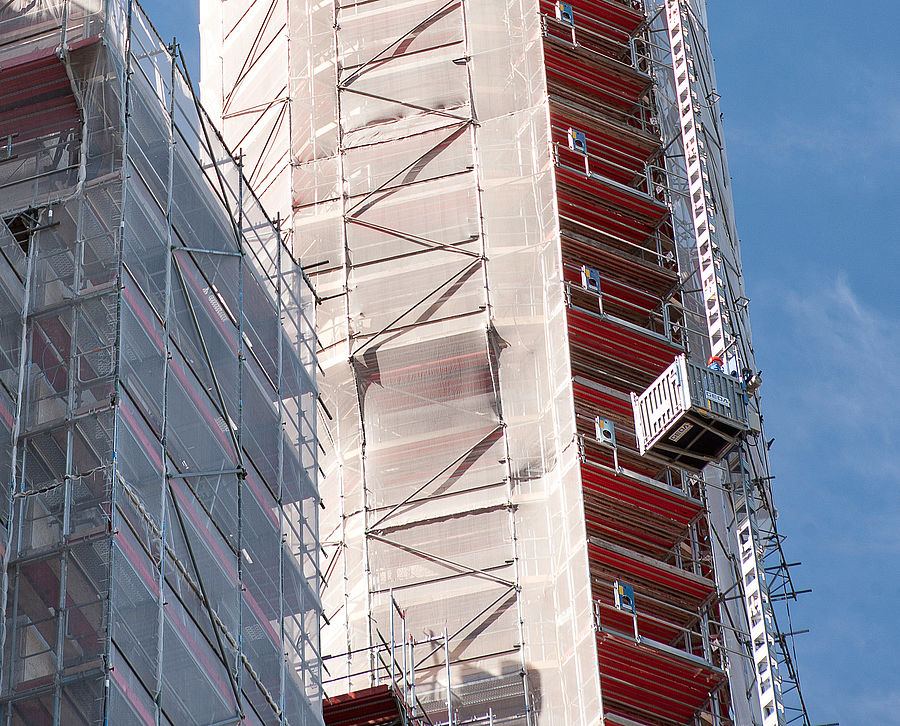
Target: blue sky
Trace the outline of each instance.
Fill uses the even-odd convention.
[[[896,458],[900,445],[900,238],[896,213],[900,207],[900,75],[896,58],[900,7],[880,0],[791,0],[755,0],[751,4],[709,0],[709,20],[720,93],[758,361],[764,372],[764,405],[767,435],[777,437],[772,449],[777,502],[789,560],[804,562],[795,572],[798,587],[814,589],[796,605],[795,626],[813,629],[798,639],[801,679],[813,723],[900,725],[900,627],[894,611],[900,596],[900,475]]]
[[[811,634],[798,636],[798,657],[804,693],[814,724],[900,726],[900,619],[893,613],[900,600],[900,413],[900,163],[900,76],[898,72],[896,30],[900,25],[900,5],[882,0],[752,0],[707,0],[727,142],[756,349],[764,380],[763,394],[767,436],[777,438],[772,450],[780,530],[789,536],[785,545],[789,560],[803,562],[794,572],[797,587],[814,589],[794,607],[794,629],[811,628]],[[145,0],[144,4],[164,38],[178,36],[187,56],[196,57],[197,0]]]

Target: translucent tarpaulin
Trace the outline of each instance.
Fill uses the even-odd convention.
[[[273,202],[293,223],[293,247],[303,256],[321,301],[318,311],[324,450],[322,458],[326,696],[393,681],[412,713],[438,723],[483,718],[511,724],[730,723],[710,527],[702,481],[637,450],[629,393],[642,391],[683,352],[705,360],[707,333],[703,302],[683,288],[697,263],[687,246],[683,171],[666,160],[673,68],[648,22],[657,17],[647,3],[613,0],[558,3],[547,0],[378,0],[253,2],[239,10],[220,0],[203,0],[204,95],[255,168],[281,168],[292,189]],[[634,578],[644,636],[635,637],[613,602],[613,583]],[[283,123],[272,112],[287,97],[290,146],[285,146]],[[664,679],[669,672],[679,687],[653,684]],[[612,445],[598,436],[613,431]]]

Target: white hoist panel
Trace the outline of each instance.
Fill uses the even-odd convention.
[[[719,459],[748,427],[747,403],[740,379],[690,362],[682,354],[640,395],[631,394],[638,443],[641,455],[649,452],[674,464],[698,471],[708,463]]]

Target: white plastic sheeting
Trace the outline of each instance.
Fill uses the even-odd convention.
[[[426,641],[447,629],[451,664],[451,701],[460,718],[481,716],[493,704],[495,716],[513,723],[559,724],[599,724],[602,710],[574,405],[557,196],[542,20],[538,0],[258,0],[240,6],[220,0],[202,0],[205,102],[221,111],[226,135],[262,181],[266,203],[292,221],[294,247],[308,266],[317,291],[323,428],[325,586],[323,643],[330,695],[387,680],[392,670],[380,647],[394,638],[391,597],[405,610],[408,635]],[[635,154],[651,154],[658,130],[680,150],[682,132],[670,52],[661,45],[644,59],[615,28],[598,26],[585,12],[584,38],[636,58],[638,72],[616,60],[590,61],[591,50],[566,48],[567,36],[554,25],[555,86],[569,112],[632,126],[618,133],[638,137]],[[609,156],[606,149],[593,164],[635,199],[649,194],[641,219],[598,204],[595,219],[583,221],[577,202],[567,201],[567,225],[658,267],[650,277],[676,279],[674,248],[687,289],[700,277],[688,175],[676,160],[663,170],[643,170],[643,157]],[[725,357],[753,368],[725,164],[711,95],[701,103],[699,138],[709,156],[709,197],[728,321],[740,352]],[[635,321],[686,346],[696,361],[708,355],[709,335],[702,296],[677,296],[675,317],[651,294],[649,322]],[[445,670],[444,654],[424,647],[427,655],[416,665],[419,697],[436,719]],[[596,97],[567,87],[564,63],[580,64],[612,86]],[[710,522],[720,535],[733,525],[734,506],[712,488]],[[751,708],[742,697],[753,677],[737,665],[729,670],[739,724]],[[708,80],[712,76],[701,0],[689,4],[703,41],[694,48]],[[716,549],[717,575],[724,591],[733,585],[728,562],[731,551]],[[676,248],[653,227],[666,212],[662,198],[670,203]],[[630,366],[627,377],[655,378],[618,349],[612,365]],[[642,109],[651,80],[654,73],[656,109]],[[648,0],[647,10],[661,30],[660,0]],[[633,4],[609,3],[627,16]],[[765,465],[758,453],[747,457],[753,467]],[[737,651],[737,638],[727,630],[727,646]],[[606,304],[616,313],[613,284]]]
[[[327,553],[323,650],[331,678],[326,694],[358,688],[385,677],[371,649],[390,636],[389,592],[405,610],[409,634],[423,638],[448,628],[455,709],[461,718],[486,714],[524,724],[527,707],[540,724],[592,724],[601,715],[567,345],[540,24],[537,2],[461,2],[457,0],[380,0],[376,2],[254,2],[239,18],[227,2],[203,2],[203,37],[206,48],[203,85],[206,103],[224,109],[225,132],[254,168],[275,168],[286,148],[272,111],[263,113],[275,89],[290,86],[291,197],[278,196],[274,207],[293,214],[294,245],[310,268],[321,302],[318,315],[323,413],[330,440],[323,461],[323,538]],[[442,652],[420,664],[422,685],[443,679]],[[242,79],[252,75],[264,84],[254,88]]]

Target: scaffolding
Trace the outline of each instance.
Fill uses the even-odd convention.
[[[319,596],[314,293],[272,219],[268,217],[193,93],[177,44],[164,44],[137,3],[125,0],[14,0],[0,5],[0,215],[0,467],[10,485],[0,507],[4,618],[0,635],[0,722],[5,726],[132,724],[320,724]]]
[[[715,287],[723,263],[739,269],[736,239],[727,264],[696,236],[692,150],[680,117],[673,52],[660,2],[631,0],[331,0],[256,0],[245,5],[203,0],[204,101],[222,115],[226,138],[240,141],[250,163],[268,182],[273,207],[292,220],[294,242],[322,302],[318,314],[322,430],[325,690],[326,698],[397,685],[383,658],[396,602],[413,637],[424,642],[445,631],[447,648],[429,648],[413,669],[416,695],[432,723],[463,723],[490,708],[496,723],[512,725],[768,726],[755,645],[749,592],[765,596],[764,564],[743,565],[739,533],[751,511],[751,542],[772,542],[749,485],[762,480],[757,382],[726,375],[754,363],[731,342],[743,295],[733,275]],[[692,425],[720,436],[691,455],[672,458],[679,437],[644,447],[632,404],[678,363],[713,397],[684,407]],[[714,191],[703,209],[730,216],[730,196]],[[724,376],[706,371],[707,356],[722,353],[730,367]],[[701,442],[702,434],[684,433],[684,441]]]
[[[451,636],[446,630],[440,635],[417,636],[409,630],[405,612],[391,593],[390,631],[379,636],[380,642],[368,650],[375,668],[351,676],[373,677],[379,685],[325,698],[323,704],[325,726],[352,726],[382,724],[397,726],[493,726],[501,721],[494,711],[498,704],[491,698],[483,699],[481,715],[461,717],[459,712],[472,710],[465,693],[452,687],[450,648]],[[442,652],[444,667],[443,689],[435,690],[432,686],[434,677],[426,667],[423,679],[422,664],[438,652]],[[323,687],[328,692],[334,683],[346,680],[347,674],[323,680]],[[470,683],[471,690],[481,690],[482,683]],[[329,660],[344,656],[325,657],[323,665],[327,669]]]

